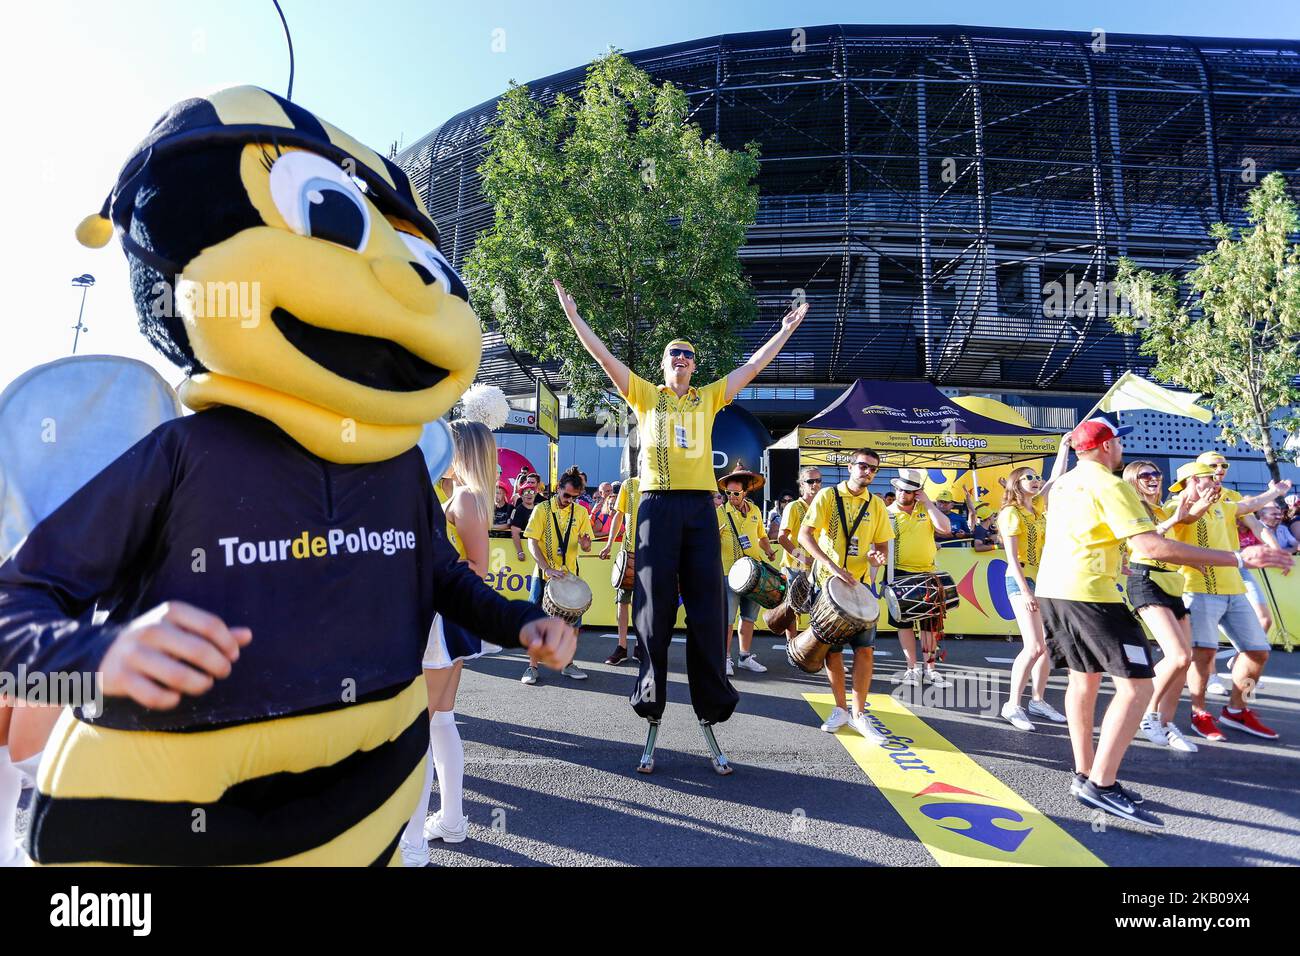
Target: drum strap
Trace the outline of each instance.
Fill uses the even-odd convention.
[[[550,516],[554,526],[559,545],[561,562],[562,567],[567,567],[567,550],[570,540],[575,514],[572,509],[580,506],[575,502],[570,505],[571,509],[568,524],[565,532],[561,534],[558,521],[555,515],[553,508]]]
[[[888,543],[888,555],[886,577],[886,584],[892,586],[895,575],[895,546],[898,535],[898,524],[896,514],[890,513],[889,518],[893,532],[893,536]]]
[[[740,546],[740,540],[741,536],[733,517],[729,509],[726,515],[730,524],[735,542],[736,555],[737,559],[743,555],[743,550]],[[730,502],[726,507],[730,509]]]

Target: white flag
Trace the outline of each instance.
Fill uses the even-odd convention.
[[[1097,406],[1100,411],[1116,413],[1122,411],[1144,409],[1192,418],[1204,424],[1212,419],[1212,412],[1196,404],[1199,393],[1175,392],[1145,379],[1128,370],[1112,387]]]

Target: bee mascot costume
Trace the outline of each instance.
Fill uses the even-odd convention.
[[[464,285],[439,250],[436,229],[401,169],[301,107],[264,90],[242,86],[174,105],[128,160],[102,210],[77,228],[83,245],[102,247],[118,232],[127,257],[141,329],[155,347],[187,373],[180,397],[196,413],[162,424],[106,467],[37,526],[0,570],[0,670],[102,676],[102,699],[63,711],[40,764],[26,847],[39,864],[393,864],[400,833],[419,801],[429,737],[420,660],[435,612],[505,646],[526,646],[540,662],[562,667],[573,653],[572,629],[524,602],[508,602],[486,586],[454,551],[417,442],[424,426],[447,411],[476,376],[482,337]]]

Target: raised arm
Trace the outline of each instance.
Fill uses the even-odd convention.
[[[732,371],[727,377],[726,398],[729,403],[744,388],[773,360],[802,321],[809,308],[806,302],[789,311],[783,318],[781,329],[777,332],[753,354],[745,364]]]
[[[1283,480],[1279,482],[1270,481],[1269,489],[1257,495],[1241,498],[1237,503],[1237,512],[1239,516],[1251,514],[1276,500],[1290,490],[1292,483],[1288,480]]]
[[[1147,531],[1127,539],[1131,551],[1134,555],[1174,564],[1193,566],[1237,566],[1237,552],[1203,548],[1173,539],[1162,537],[1157,531]],[[1271,567],[1288,570],[1293,562],[1289,555],[1264,545],[1243,549],[1240,553],[1244,567]]]
[[[604,371],[620,395],[626,396],[630,387],[630,372],[627,366],[615,357],[604,343],[591,329],[578,313],[574,300],[557,279],[553,281],[559,300],[579,340],[583,346]]]

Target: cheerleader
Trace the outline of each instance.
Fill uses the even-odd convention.
[[[1182,598],[1185,583],[1179,568],[1135,554],[1130,556],[1127,592],[1130,604],[1160,646],[1163,656],[1156,666],[1150,702],[1139,725],[1142,732],[1152,744],[1187,753],[1197,752],[1197,745],[1185,738],[1173,721],[1191,662],[1192,628],[1190,613]],[[1168,506],[1161,505],[1162,473],[1152,461],[1138,459],[1125,467],[1123,477],[1136,491],[1160,534],[1165,535],[1176,525],[1194,521],[1214,503],[1212,498],[1197,498],[1192,488],[1168,502]]]
[[[484,641],[439,615],[433,621],[422,664],[427,687],[432,760],[427,760],[422,795],[401,840],[402,857],[407,866],[424,866],[428,858],[427,840],[440,839],[447,843],[459,843],[467,838],[468,818],[462,811],[464,751],[455,720],[454,706],[464,661],[500,650],[499,646]],[[448,537],[463,561],[481,577],[488,571],[489,545],[488,531],[493,512],[492,502],[497,475],[497,448],[491,431],[481,422],[459,419],[450,424],[454,440],[454,456],[448,476],[452,485],[445,506]],[[440,811],[429,815],[427,804],[435,770],[439,783]]]

